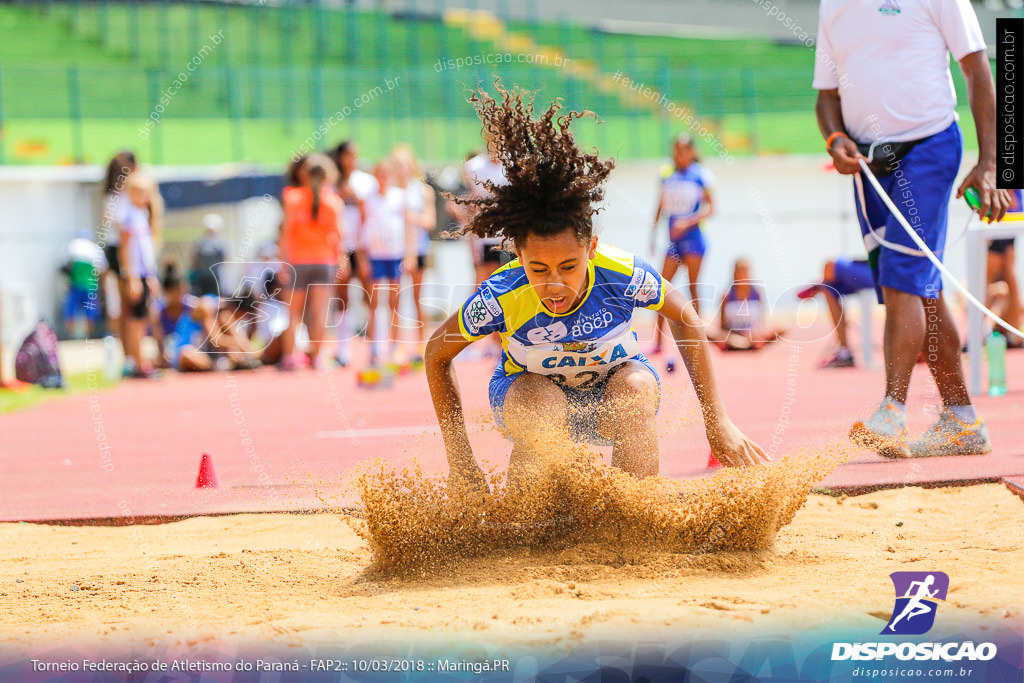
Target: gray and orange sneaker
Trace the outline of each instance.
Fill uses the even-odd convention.
[[[866,421],[855,423],[850,432],[851,442],[858,447],[874,451],[884,457],[892,459],[912,457],[907,444],[907,435],[904,414],[892,400],[887,397],[872,417]]]
[[[944,408],[937,422],[909,444],[910,451],[913,457],[924,457],[982,455],[991,452],[992,448],[987,429],[980,417],[972,425],[956,418],[948,408]]]

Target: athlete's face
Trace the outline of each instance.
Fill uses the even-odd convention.
[[[563,314],[572,310],[586,294],[588,261],[595,257],[598,239],[595,235],[588,242],[580,243],[573,230],[568,229],[550,236],[529,235],[525,241],[517,250],[517,254],[525,270],[528,280],[547,309],[554,313]]]
[[[677,168],[683,169],[688,167],[695,159],[695,152],[692,145],[684,143],[675,142],[673,152],[673,159]]]
[[[357,156],[357,150],[355,144],[350,144],[338,157],[338,164],[346,178],[356,168]]]

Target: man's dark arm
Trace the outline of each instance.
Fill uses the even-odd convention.
[[[1001,220],[1010,206],[1011,200],[1008,192],[996,189],[996,105],[994,84],[986,53],[982,50],[967,55],[959,61],[966,80],[969,102],[977,133],[979,152],[978,162],[958,188],[957,197],[962,197],[968,187],[974,187],[980,196],[979,216],[986,217],[991,209],[992,221]]]
[[[836,133],[841,133],[833,137],[829,151],[836,169],[841,174],[856,174],[860,169],[857,160],[862,157],[858,151],[854,142],[846,134],[846,130],[843,120],[838,89],[830,90],[819,90],[815,109],[819,128],[823,137],[827,140]]]

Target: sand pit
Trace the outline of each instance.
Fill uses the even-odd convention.
[[[951,577],[951,590],[938,629],[980,623],[982,628],[1021,630],[1024,617],[1024,505],[1000,483],[963,488],[890,490],[844,499],[812,494],[768,550],[753,552],[726,551],[692,554],[661,549],[639,550],[627,558],[603,544],[582,542],[538,551],[517,547],[502,555],[456,561],[423,578],[382,578],[371,571],[371,550],[350,525],[334,514],[271,514],[197,518],[165,525],[110,528],[0,523],[0,639],[18,651],[35,652],[54,643],[83,643],[95,647],[230,647],[253,642],[306,646],[386,639],[460,638],[568,648],[605,638],[658,637],[668,633],[709,634],[823,628],[836,624],[877,633],[893,604],[889,572],[900,570],[942,570]]]

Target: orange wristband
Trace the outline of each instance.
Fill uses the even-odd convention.
[[[832,144],[837,137],[848,137],[846,133],[841,131],[836,131],[829,135],[826,141],[826,150],[831,152]]]

